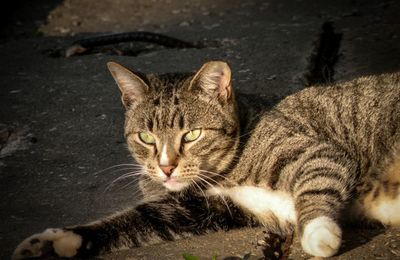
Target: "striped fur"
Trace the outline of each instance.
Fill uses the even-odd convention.
[[[208,62],[196,74],[178,75],[144,76],[135,74],[115,63],[110,63],[109,68],[122,92],[122,101],[126,108],[125,135],[132,155],[142,168],[141,186],[146,200],[136,207],[90,224],[54,230],[58,236],[49,236],[48,230],[28,238],[16,248],[14,259],[43,254],[45,241],[51,241],[59,246],[61,241],[66,244],[65,254],[55,253],[61,256],[81,255],[85,256],[98,254],[124,245],[136,246],[200,234],[215,230],[262,225],[271,230],[283,234],[296,230],[304,250],[311,255],[326,257],[333,255],[339,250],[342,232],[339,225],[345,221],[352,219],[378,220],[385,224],[400,224],[400,157],[400,73],[366,77],[329,86],[311,87],[289,96],[269,110],[243,106],[253,100],[239,95],[237,101],[233,92],[228,64],[221,62]],[[200,128],[202,132],[193,140],[185,142],[187,133]],[[147,142],[140,138],[140,133],[150,134],[152,138]]]

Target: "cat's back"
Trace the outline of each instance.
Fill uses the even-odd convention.
[[[265,127],[269,128],[270,134],[283,136],[295,134],[314,137],[319,140],[334,143],[355,156],[361,157],[388,153],[393,144],[400,142],[400,72],[375,76],[361,77],[350,81],[337,83],[330,85],[309,87],[284,99],[271,111],[267,113],[260,123],[260,128]]]
[[[288,118],[298,119],[304,123],[319,129],[329,127],[336,128],[340,125],[345,125],[353,130],[373,126],[384,125],[388,126],[393,124],[397,126],[400,119],[400,73],[393,73],[374,76],[361,77],[350,81],[327,85],[316,86],[307,88],[286,98],[276,106],[276,110]]]
[[[301,154],[311,154],[313,150],[320,151],[316,157],[336,158],[338,156],[344,159],[340,162],[346,164],[346,158],[352,158],[357,161],[362,172],[368,172],[372,166],[379,167],[384,157],[390,153],[396,143],[400,148],[400,73],[395,73],[376,76],[361,77],[350,81],[329,85],[310,87],[289,96],[284,99],[272,109],[267,111],[261,116],[246,145],[240,162],[235,172],[264,172],[276,177],[265,177],[272,183],[279,183],[280,176],[294,173],[285,164],[296,160]]]
[[[284,99],[278,106],[281,111],[299,109],[303,112],[315,109],[326,109],[333,112],[344,112],[353,106],[354,112],[361,112],[365,108],[383,108],[387,105],[394,102],[398,102],[400,98],[400,73],[395,73],[370,76],[366,76],[354,79],[350,81],[336,83],[329,85],[322,85],[309,87]]]

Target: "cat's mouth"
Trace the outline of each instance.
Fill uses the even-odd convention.
[[[163,180],[163,184],[168,190],[173,191],[180,191],[187,187],[189,183],[180,181],[173,177],[168,177]]]

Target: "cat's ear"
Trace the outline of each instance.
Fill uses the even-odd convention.
[[[211,98],[216,98],[221,101],[225,102],[232,98],[231,71],[227,63],[220,61],[211,61],[206,63],[205,63],[195,75],[192,80],[190,84],[190,88],[193,89],[199,87]]]
[[[128,69],[117,63],[113,62],[108,62],[107,66],[118,86],[121,92],[121,98],[123,105],[127,108],[133,104],[138,103],[143,100],[144,96],[149,89],[148,85],[137,75]]]

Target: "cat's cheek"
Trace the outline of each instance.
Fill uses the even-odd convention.
[[[133,142],[128,142],[128,148],[132,156],[135,160],[138,163],[142,165],[146,165],[147,161],[153,156],[154,152],[154,148],[151,146],[146,146],[141,143],[138,141],[131,141]]]
[[[340,247],[341,243],[341,238],[342,232],[340,228],[331,218],[327,217],[319,217],[312,220],[305,226],[303,234],[301,240],[301,244],[305,252],[314,256],[321,257],[328,257],[332,256],[337,253]]]

